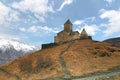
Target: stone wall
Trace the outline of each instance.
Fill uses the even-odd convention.
[[[67,41],[78,39],[80,39],[79,33],[74,33],[76,34],[70,34],[72,35],[68,34],[69,35],[65,34],[56,36],[55,37],[54,40],[55,38],[55,43],[61,43]]]
[[[56,43],[51,43],[47,44],[42,44],[42,49],[52,48],[53,47],[58,46],[58,44]]]

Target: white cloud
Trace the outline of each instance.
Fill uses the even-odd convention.
[[[47,27],[48,26],[42,26],[44,27],[40,26],[32,26],[28,28],[19,28],[20,31],[25,32],[35,33],[46,34],[53,33],[57,33],[60,32],[56,29]]]
[[[34,17],[38,18],[40,21],[44,21],[44,18],[48,12],[54,12],[53,7],[52,9],[52,4],[50,5],[48,4],[48,0],[22,0],[19,2],[14,2],[12,5],[12,7],[17,9],[25,13],[28,13],[29,12],[34,14]]]
[[[28,31],[29,32],[37,32],[38,31],[40,27],[34,26],[33,26],[29,28]]]
[[[116,0],[103,0],[105,1],[109,4],[111,4]]]
[[[77,20],[72,23],[75,25],[80,25],[85,21],[83,20]]]
[[[89,34],[93,36],[96,35],[97,32],[100,31],[99,27],[95,25],[88,25],[84,26],[84,27],[88,33]]]
[[[100,14],[106,11],[105,9],[100,9],[98,13]]]
[[[55,33],[59,32],[55,30],[46,26],[41,27],[43,26],[33,26],[29,28],[28,31],[29,32],[38,32],[42,33],[40,32],[47,33]]]
[[[76,31],[79,31],[81,34],[81,32],[83,29],[84,28],[85,28],[89,35],[93,36],[97,34],[98,31],[100,31],[99,27],[95,24],[92,23],[96,21],[96,17],[92,16],[94,17],[88,17],[82,20],[78,20],[74,21],[74,23],[73,24],[78,26],[78,28],[76,28]]]
[[[4,38],[13,39],[18,39],[16,40],[20,39],[16,36],[11,33],[13,33],[12,30],[14,27],[9,25],[13,22],[15,22],[19,21],[19,17],[18,16],[19,14],[15,11],[9,7],[4,4],[0,1],[0,38]]]
[[[19,28],[20,31],[25,32],[26,30],[26,29],[22,27],[23,28]]]
[[[84,29],[82,28],[85,28],[88,34],[89,35],[93,36],[97,34],[98,31],[100,31],[99,27],[95,25],[86,25],[81,28],[82,29],[77,28],[76,31],[80,31],[78,32],[82,33],[80,32]]]
[[[93,17],[89,17],[84,20],[88,22],[92,22],[96,21],[96,17],[94,15]]]
[[[64,1],[61,5],[59,9],[57,9],[57,11],[61,11],[64,7],[65,5],[69,5],[74,1],[72,0],[64,0]]]
[[[0,38],[10,39],[19,40],[21,39],[17,36],[10,34],[0,33]]]
[[[73,24],[78,26],[79,25],[85,25],[96,21],[96,17],[92,16],[94,17],[88,17],[82,20],[75,20],[73,23]]]
[[[13,10],[9,7],[5,6],[1,1],[0,4],[0,25],[5,25],[11,22],[19,21],[18,14],[17,12]]]
[[[108,36],[114,33],[120,32],[120,10],[109,10],[107,11],[106,9],[105,11],[101,13],[100,18],[103,19],[108,19],[108,23],[106,23],[107,27],[105,31],[103,32]]]

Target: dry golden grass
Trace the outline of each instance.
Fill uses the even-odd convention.
[[[2,72],[0,72],[0,80],[9,80],[7,79],[12,80],[16,80],[16,78],[12,76],[5,74]]]
[[[105,43],[89,40],[75,40],[70,47],[63,55],[64,60],[66,64],[67,68],[70,73],[71,76],[79,76],[84,74],[93,73],[99,71],[104,71],[108,70],[108,69],[113,67],[120,66],[120,47],[117,47],[107,43]],[[21,78],[22,80],[26,80],[41,79],[51,77],[61,77],[63,74],[62,68],[59,61],[59,54],[67,48],[70,43],[68,43],[55,47],[38,51],[29,55],[27,55],[25,56],[8,63],[1,67],[3,69],[9,72],[10,73],[15,74]],[[2,77],[3,79],[5,75],[1,73],[0,80]],[[4,79],[2,80],[6,80],[8,79]],[[7,77],[9,77],[8,75]]]

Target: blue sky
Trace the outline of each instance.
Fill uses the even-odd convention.
[[[119,37],[120,37],[120,0],[0,0],[0,38],[3,38],[16,39],[22,42],[27,43],[34,45],[39,46],[43,43],[47,43],[54,42],[54,37],[56,34],[58,32],[62,30],[63,30],[63,24],[67,21],[65,20],[70,19],[73,24],[73,29],[79,31],[80,33],[82,29],[85,28],[88,33],[88,34],[92,36],[94,40],[98,40],[101,41],[108,38]]]

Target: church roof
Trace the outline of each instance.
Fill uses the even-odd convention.
[[[72,24],[70,20],[69,19],[63,24]]]
[[[81,35],[89,36],[88,35],[86,31],[84,27],[81,33]]]

